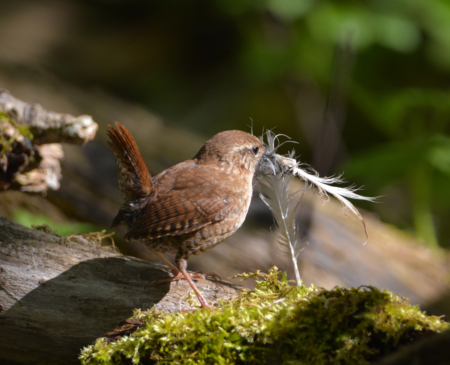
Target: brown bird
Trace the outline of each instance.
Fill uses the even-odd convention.
[[[202,307],[213,309],[197,289],[192,278],[204,277],[186,272],[188,258],[210,249],[227,239],[241,226],[246,216],[251,200],[253,187],[252,182],[255,170],[265,152],[265,148],[260,140],[251,134],[236,130],[221,132],[206,142],[193,159],[182,162],[152,177],[130,132],[123,126],[116,122],[117,129],[110,126],[108,131],[109,145],[117,157],[121,179],[119,183],[121,194],[126,200],[113,222],[112,227],[123,224],[129,227],[124,239],[141,241],[171,268],[175,276],[161,281],[187,280],[196,294]],[[162,253],[176,253],[176,268]]]

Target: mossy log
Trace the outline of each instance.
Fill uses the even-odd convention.
[[[190,287],[184,282],[144,287],[147,282],[170,276],[170,270],[162,265],[110,252],[87,238],[76,236],[71,239],[30,229],[0,217],[0,364],[77,364],[81,348],[90,344],[96,339],[113,330],[123,321],[130,317],[136,308],[146,310],[155,307],[162,312],[172,312],[188,305],[183,300],[189,296]],[[235,296],[239,289],[225,282],[205,280],[199,280],[196,284],[210,302]]]
[[[153,308],[166,313],[178,311],[189,302],[190,287],[184,282],[144,287],[147,282],[170,276],[170,270],[162,265],[118,254],[102,247],[90,236],[85,237],[78,235],[64,237],[27,228],[0,217],[0,363],[9,365],[38,363],[77,364],[81,349],[93,343],[97,338],[106,337],[108,341],[115,341],[141,327],[143,322],[129,319],[135,309],[147,310]],[[240,288],[224,282],[205,280],[198,280],[197,285],[209,301],[226,300],[239,294]],[[440,350],[448,337],[438,337],[439,341],[417,342],[420,353],[426,353],[427,345]],[[406,356],[410,356],[416,351],[410,349]],[[253,304],[260,300],[254,297]]]
[[[450,330],[442,334],[436,334],[417,342],[412,346],[406,347],[386,357],[375,363],[375,365],[427,365],[431,364],[436,365],[445,365],[450,363],[449,349],[450,347]]]
[[[304,285],[291,286],[285,274],[274,267],[267,273],[258,272],[241,274],[237,277],[258,279],[256,289],[242,292],[238,297],[220,303],[220,309],[212,312],[207,310],[185,313],[163,313],[156,311],[136,311],[123,327],[83,349],[80,358],[84,365],[127,364],[172,364],[180,365],[203,364],[240,364],[244,365],[277,364],[283,365],[292,364],[324,365],[329,364],[366,365],[424,338],[447,331],[450,325],[438,317],[428,316],[404,299],[371,286],[347,289],[339,287],[329,290]],[[443,362],[437,361],[431,363],[439,365]]]

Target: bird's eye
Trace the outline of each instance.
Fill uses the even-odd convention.
[[[257,155],[258,151],[259,151],[259,147],[255,147],[257,146],[253,147],[252,146],[252,150],[255,155]]]

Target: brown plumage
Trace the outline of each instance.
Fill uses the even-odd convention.
[[[265,151],[262,142],[252,135],[241,131],[226,131],[218,134],[206,142],[194,158],[171,167],[152,178],[142,158],[134,139],[126,128],[116,122],[117,130],[110,126],[107,132],[110,139],[109,145],[118,158],[118,164],[121,177],[120,188],[122,195],[126,200],[113,222],[113,227],[123,223],[130,229],[125,236],[126,240],[138,240],[144,243],[164,261],[172,267],[175,277],[169,280],[187,279],[195,291],[202,306],[212,309],[198,291],[186,270],[188,257],[205,251],[224,241],[242,225],[248,210],[252,194],[252,181],[256,167]],[[161,253],[176,253],[176,268]]]

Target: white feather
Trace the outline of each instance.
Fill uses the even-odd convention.
[[[281,248],[292,260],[298,286],[301,282],[297,261],[297,257],[303,246],[297,243],[295,217],[301,198],[289,209],[289,204],[294,198],[294,194],[289,194],[289,189],[292,178],[296,176],[308,183],[316,186],[321,194],[328,198],[328,194],[332,194],[343,204],[344,208],[349,210],[356,215],[363,225],[368,240],[367,224],[357,209],[347,198],[374,202],[376,198],[367,197],[354,193],[358,190],[354,186],[346,187],[337,187],[330,184],[343,183],[342,175],[320,178],[316,172],[306,165],[298,162],[294,157],[294,150],[287,156],[283,156],[276,153],[276,149],[282,144],[277,145],[277,139],[282,135],[276,135],[269,129],[260,139],[265,144],[266,152],[257,168],[256,179],[262,201],[270,208],[280,230],[276,237]],[[263,141],[265,136],[267,142]]]
[[[318,188],[320,193],[326,197],[330,194],[334,196],[343,204],[344,208],[349,210],[356,215],[363,225],[367,239],[368,237],[367,225],[362,216],[353,204],[348,200],[346,198],[375,202],[377,198],[371,197],[366,197],[355,193],[358,189],[353,186],[345,187],[346,188],[341,187],[331,186],[330,184],[342,183],[344,182],[341,178],[342,175],[335,177],[325,177],[323,178],[319,177],[317,173],[311,174],[300,168],[300,164],[293,158],[275,154],[276,161],[284,173],[290,173],[300,178],[306,182],[314,185]]]
[[[301,199],[298,199],[294,206],[290,208],[290,203],[294,198],[294,194],[289,193],[290,184],[294,176],[293,174],[279,174],[275,175],[266,175],[259,179],[260,198],[269,208],[272,212],[275,220],[280,230],[275,236],[281,248],[292,260],[298,285],[302,284],[297,263],[297,257],[302,248],[297,239],[297,232],[295,222],[295,215]]]

